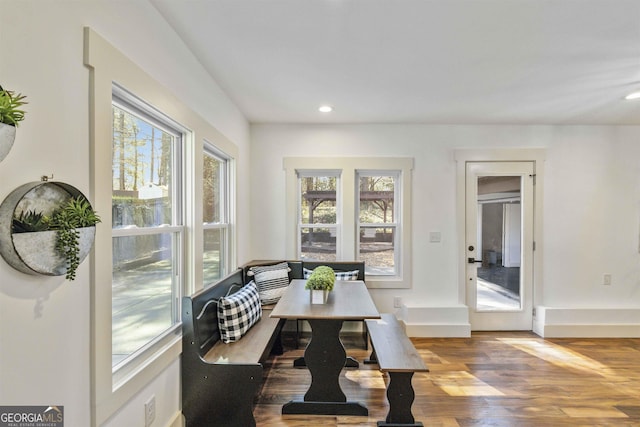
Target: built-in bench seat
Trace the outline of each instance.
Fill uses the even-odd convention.
[[[182,411],[185,417],[187,427],[220,426],[230,426],[244,427],[256,425],[253,415],[254,398],[258,393],[262,384],[263,374],[263,362],[273,350],[281,354],[280,332],[284,321],[270,317],[268,308],[263,306],[262,317],[238,341],[227,343],[222,342],[218,321],[217,304],[220,298],[230,296],[244,287],[242,270],[239,269],[234,273],[189,297],[184,297],[182,302],[183,342],[183,350],[181,359],[182,381]]]
[[[425,372],[429,370],[406,334],[400,323],[392,313],[382,313],[380,319],[366,319],[366,325],[373,348],[369,363],[378,363],[380,370],[389,374],[389,382],[387,388],[387,398],[389,402],[389,411],[385,421],[379,421],[377,426],[382,427],[400,426],[404,427],[413,426],[423,426],[422,422],[416,422],[411,411],[411,407],[415,397],[415,393],[411,381],[415,372]]]

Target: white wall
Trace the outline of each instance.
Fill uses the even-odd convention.
[[[284,257],[285,247],[281,237],[285,235],[284,210],[285,202],[282,158],[289,156],[413,156],[415,160],[413,183],[413,288],[409,290],[371,290],[377,305],[382,311],[393,311],[392,296],[400,296],[413,306],[434,307],[451,307],[451,312],[458,312],[459,290],[458,263],[463,256],[457,252],[456,193],[456,176],[453,150],[459,148],[503,148],[538,147],[546,149],[546,161],[543,169],[544,179],[543,241],[538,254],[542,254],[543,272],[536,299],[539,306],[609,309],[623,307],[640,308],[640,256],[638,252],[640,232],[640,127],[538,126],[470,126],[380,125],[251,125],[252,191],[252,258],[259,259]],[[442,243],[428,243],[429,231],[441,231]],[[604,272],[612,275],[613,283],[610,287],[601,285]],[[640,326],[640,310],[633,312],[631,321]]]
[[[72,184],[89,196],[89,126],[88,71],[83,65],[83,27],[89,26],[93,28],[235,143],[240,149],[239,169],[247,169],[249,128],[245,119],[149,3],[145,0],[111,1],[106,0],[76,1],[0,0],[0,85],[28,96],[27,119],[20,125],[13,149],[0,165],[0,200],[21,184],[39,180],[40,176],[54,174],[55,179]],[[85,427],[90,425],[90,330],[89,260],[82,263],[75,282],[66,282],[63,277],[29,276],[16,271],[0,259],[0,405],[65,405],[65,427]],[[138,400],[154,393],[157,399],[158,417],[153,425],[166,426],[179,409],[179,366],[175,364],[157,378],[135,399],[115,414],[110,425],[139,426],[143,408]],[[238,204],[240,244],[239,259],[248,259],[248,197],[239,197]],[[240,174],[238,183],[240,194],[248,194],[249,178]]]

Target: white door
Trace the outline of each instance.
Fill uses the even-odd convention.
[[[466,162],[466,189],[465,196],[466,234],[465,257],[467,278],[466,301],[470,309],[471,330],[532,330],[533,262],[534,162],[517,162]]]

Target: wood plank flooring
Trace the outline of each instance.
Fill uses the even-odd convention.
[[[413,406],[413,415],[426,426],[447,427],[489,426],[500,427],[595,426],[640,426],[640,339],[543,339],[531,333],[473,333],[471,338],[417,338],[411,339],[431,371],[427,373],[415,373],[413,380],[416,396]],[[345,368],[341,375],[341,385],[348,399],[363,402],[369,409],[369,417],[281,415],[281,406],[293,398],[301,398],[307,389],[311,377],[306,369],[292,368],[293,359],[303,354],[304,342],[297,350],[285,340],[285,354],[269,359],[264,386],[258,398],[254,413],[258,426],[376,426],[377,421],[385,419],[388,409],[385,391],[386,378],[375,366],[361,364],[359,369]],[[361,335],[344,338],[348,354],[361,361],[369,355],[362,345]]]

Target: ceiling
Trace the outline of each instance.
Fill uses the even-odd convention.
[[[457,124],[640,124],[640,101],[626,101],[621,98],[640,87],[640,0],[181,0],[150,0],[251,123],[408,123]],[[334,106],[332,113],[317,112],[321,103]]]

